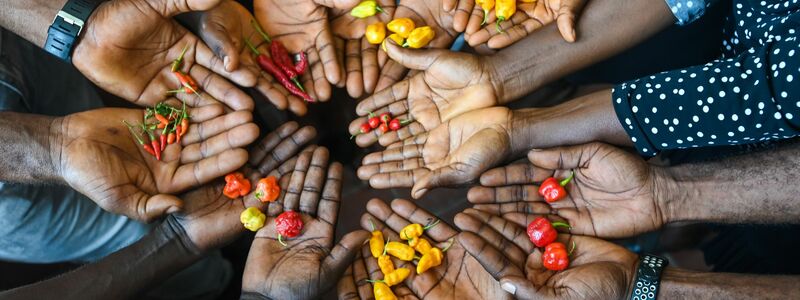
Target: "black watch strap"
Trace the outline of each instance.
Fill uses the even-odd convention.
[[[64,6],[55,17],[53,23],[49,28],[44,50],[67,62],[71,62],[71,57],[72,49],[82,30],[86,21],[100,2],[100,0],[68,0]]]
[[[640,257],[639,266],[636,275],[634,286],[630,296],[630,300],[652,300],[657,298],[658,291],[662,272],[668,263],[668,259],[658,256],[645,254]]]

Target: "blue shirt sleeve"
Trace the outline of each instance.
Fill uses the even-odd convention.
[[[666,3],[678,21],[675,23],[682,26],[692,22],[701,17],[705,12],[706,8],[717,0],[666,0]]]

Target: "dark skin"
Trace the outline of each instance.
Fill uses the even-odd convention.
[[[285,195],[282,200],[270,203],[267,213],[268,217],[264,227],[258,231],[251,247],[242,281],[243,298],[252,299],[315,299],[334,285],[336,281],[350,263],[361,245],[369,236],[367,232],[358,230],[345,235],[334,248],[333,241],[334,231],[340,203],[342,167],[339,163],[328,164],[328,150],[320,147],[311,152],[301,153],[289,180],[290,188],[282,190]],[[301,213],[304,226],[300,236],[293,238],[283,238],[288,246],[283,246],[278,242],[274,222],[275,217],[286,210],[293,210]]]
[[[453,243],[445,253],[442,265],[431,269],[420,275],[416,275],[416,267],[413,263],[392,259],[396,268],[404,267],[413,270],[402,284],[391,288],[400,299],[505,299],[510,298],[481,266],[476,259],[465,251],[465,247],[457,237],[459,232],[442,222],[424,232],[424,237],[430,241],[432,246],[443,248]],[[368,213],[361,217],[361,227],[372,231],[373,223],[375,229],[382,231],[385,238],[394,241],[400,241],[398,233],[402,228],[411,223],[427,224],[436,217],[410,201],[400,199],[392,201],[391,207],[379,199],[373,199],[367,205]],[[338,289],[340,299],[373,299],[371,284],[366,279],[378,280],[382,278],[376,259],[371,256],[368,245],[364,245],[361,252],[361,259],[357,259],[345,275],[339,282]]]

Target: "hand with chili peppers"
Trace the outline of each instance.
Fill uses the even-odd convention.
[[[516,11],[499,24],[496,10],[501,1],[485,1],[495,3],[494,9],[490,9],[487,15],[481,5],[476,5],[473,9],[465,34],[465,40],[473,47],[485,44],[492,49],[502,49],[524,38],[533,32],[553,22],[557,22],[558,29],[564,40],[571,43],[576,41],[577,37],[575,27],[576,20],[586,2],[585,0],[546,0],[516,3]]]
[[[376,298],[372,284],[366,280],[387,283],[395,295],[431,299],[512,299],[489,274],[488,274],[473,256],[466,253],[464,245],[459,242],[457,231],[447,224],[442,222],[426,230],[418,237],[428,241],[431,246],[441,250],[442,257],[439,265],[432,264],[431,258],[438,255],[438,251],[427,258],[419,253],[414,254],[415,249],[407,248],[402,251],[411,253],[412,261],[405,261],[391,255],[394,269],[407,269],[409,273],[403,282],[395,283],[393,276],[386,276],[381,272],[378,260],[372,256],[369,245],[362,246],[358,257],[338,283],[338,295],[357,295],[362,299]],[[367,213],[361,217],[361,227],[367,230],[378,229],[387,240],[409,247],[407,242],[401,240],[399,233],[409,224],[430,224],[439,219],[410,201],[399,199],[391,202],[391,206],[379,199],[373,199],[367,203]],[[418,267],[422,269],[421,274],[417,274]]]
[[[370,236],[368,232],[360,230],[347,234],[334,246],[334,233],[340,204],[342,165],[338,163],[328,163],[328,150],[318,146],[315,150],[301,153],[291,174],[286,176],[289,184],[282,199],[270,203],[266,211],[267,216],[266,225],[257,232],[249,252],[242,282],[243,295],[276,299],[316,299],[334,285],[346,267],[350,265],[355,254]],[[290,211],[298,216],[302,224],[302,228],[290,223],[291,230],[300,229],[295,237],[281,237],[282,244],[279,240],[279,233],[276,229],[276,219]]]
[[[306,101],[290,92],[274,77],[262,71],[256,58],[246,44],[245,40],[250,40],[254,45],[258,45],[258,51],[270,55],[269,46],[257,31],[252,22],[255,18],[245,7],[234,1],[224,1],[214,8],[207,11],[183,15],[182,17],[215,52],[214,53],[224,64],[226,70],[231,72],[241,69],[258,75],[255,88],[279,110],[289,109],[293,113],[301,116],[306,113],[307,109]]]
[[[211,97],[188,95],[184,98],[193,106],[214,102],[211,98],[218,99],[234,110],[253,110],[253,100],[245,93],[225,79],[229,79],[239,85],[249,87],[256,83],[255,73],[245,70],[227,71],[223,66],[223,62],[213,54],[212,50],[197,37],[171,17],[187,12],[212,8],[222,1],[191,0],[187,1],[169,0],[160,0],[144,3],[134,0],[124,1],[102,2],[91,15],[83,29],[82,36],[74,47],[72,62],[78,70],[100,87],[126,100],[142,106],[151,106],[166,99],[165,93],[180,86],[172,71],[172,62],[186,49],[181,71],[201,83],[200,89]]]
[[[515,222],[474,209],[468,209],[456,216],[455,221],[457,226],[464,231],[457,240],[464,244],[467,252],[475,256],[488,273],[498,280],[502,288],[517,299],[619,299],[624,298],[635,276],[635,267],[638,260],[637,255],[616,244],[595,238],[564,233],[559,233],[556,241],[543,248],[537,248],[524,233],[526,224]]]
[[[411,194],[417,200],[432,188],[463,185],[477,180],[481,173],[504,162],[512,156],[512,143],[511,136],[513,112],[507,108],[498,106],[469,112],[449,120],[428,132],[424,132],[391,145],[383,151],[371,153],[364,157],[357,174],[360,179],[369,181],[370,186],[378,189],[398,187],[412,187]]]
[[[572,226],[571,233],[606,238],[618,238],[629,237],[661,228],[667,221],[666,213],[657,201],[666,188],[661,175],[641,158],[624,150],[603,143],[593,143],[584,145],[530,151],[528,155],[529,163],[514,164],[486,171],[480,178],[481,186],[471,188],[467,199],[478,209],[522,223],[531,221],[523,219],[528,212],[554,215]],[[574,173],[574,178],[564,188],[568,195],[560,201],[549,203],[538,193],[540,183],[551,177],[563,179]]]
[[[497,105],[499,97],[495,87],[495,78],[496,70],[482,58],[475,55],[441,49],[433,50],[418,50],[404,49],[393,41],[386,41],[385,46],[393,60],[407,67],[420,72],[368,97],[358,104],[355,112],[361,117],[354,120],[349,127],[350,134],[359,133],[359,126],[368,121],[369,114],[379,115],[389,112],[395,118],[414,120],[399,131],[387,133],[376,131],[356,137],[356,143],[363,148],[377,142],[386,146],[414,135],[432,130],[444,122],[469,111]]]

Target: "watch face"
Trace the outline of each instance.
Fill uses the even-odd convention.
[[[652,282],[658,279],[658,275],[659,275],[655,268],[652,268],[648,266],[643,266],[643,267],[639,269],[639,275],[644,279]]]

